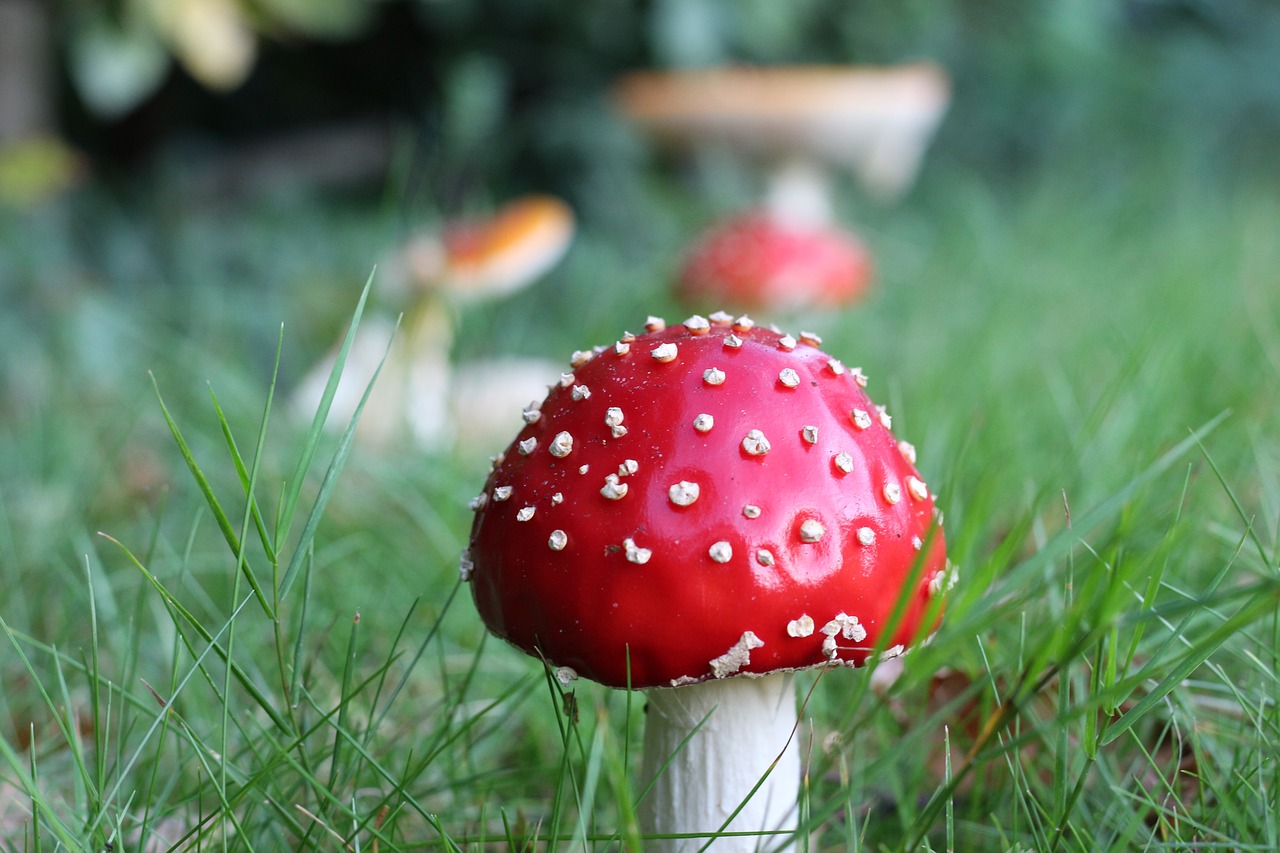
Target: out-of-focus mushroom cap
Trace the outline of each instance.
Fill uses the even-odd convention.
[[[784,313],[813,307],[835,307],[855,301],[866,292],[872,277],[872,262],[868,251],[853,234],[831,226],[783,223],[764,211],[750,211],[714,226],[698,240],[686,258],[678,283],[680,296],[695,306],[726,305],[742,310]]]
[[[443,257],[438,284],[459,298],[496,298],[519,290],[541,277],[563,257],[571,242],[575,226],[574,214],[568,205],[559,199],[548,195],[530,195],[513,200],[502,207],[489,219],[447,225],[442,235]]]
[[[923,154],[950,101],[951,84],[945,71],[930,62],[886,67],[836,66],[741,67],[672,72],[636,72],[623,77],[614,92],[622,113],[665,142],[680,145],[719,143],[752,155],[773,158],[806,156],[853,170],[872,192],[889,197],[902,193],[913,181]]]

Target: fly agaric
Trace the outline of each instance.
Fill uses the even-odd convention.
[[[692,304],[714,303],[728,304],[745,309],[788,313],[803,309],[836,307],[856,300],[866,291],[872,275],[872,261],[864,246],[851,233],[824,223],[802,224],[777,216],[768,210],[753,210],[718,224],[700,238],[688,254],[679,277],[679,295]]]
[[[485,625],[497,636],[556,667],[563,681],[580,675],[608,686],[646,689],[645,778],[658,777],[640,808],[647,832],[666,835],[795,830],[800,761],[794,737],[798,717],[791,672],[817,667],[860,666],[873,656],[895,656],[934,627],[951,577],[931,492],[915,467],[915,450],[891,434],[889,416],[868,399],[865,374],[823,353],[814,334],[792,336],[757,326],[748,318],[719,313],[670,326],[651,317],[644,332],[577,354],[543,402],[525,409],[526,424],[495,464],[477,499],[469,546],[460,563]],[[716,849],[753,849],[759,837],[741,836],[722,839]],[[686,840],[675,838],[647,849],[684,850]]]
[[[575,218],[568,204],[550,195],[527,195],[505,204],[489,218],[448,223],[441,231],[417,235],[400,248],[390,263],[389,290],[405,304],[399,329],[391,317],[375,315],[367,321],[351,351],[327,423],[339,429],[345,427],[379,365],[383,365],[360,422],[356,438],[377,448],[392,445],[406,433],[423,447],[438,447],[455,438],[455,426],[470,419],[474,413],[466,408],[477,398],[524,396],[540,385],[527,381],[530,375],[554,377],[557,372],[538,360],[475,365],[470,376],[454,377],[450,357],[454,336],[454,315],[448,303],[501,298],[532,284],[563,257],[572,241]],[[295,408],[306,417],[315,411],[324,392],[339,351],[338,346],[306,374],[295,395]],[[474,438],[485,433],[472,430],[462,438]]]
[[[624,115],[666,144],[682,147],[719,145],[768,162],[775,168],[770,183],[802,181],[826,194],[825,165],[849,168],[872,193],[887,200],[899,197],[909,187],[950,100],[951,81],[943,68],[928,62],[884,67],[852,66],[818,66],[730,67],[667,71],[639,71],[625,75],[615,87],[615,100]]]
[[[402,260],[409,277],[428,291],[440,291],[456,299],[497,298],[519,290],[538,278],[558,262],[568,249],[575,229],[575,218],[571,209],[564,201],[549,195],[534,194],[520,197],[505,204],[489,217],[448,223],[442,231],[419,235],[405,246]]]

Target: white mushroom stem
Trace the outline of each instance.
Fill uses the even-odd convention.
[[[774,830],[793,831],[797,828],[797,798],[801,779],[795,690],[790,672],[759,678],[737,677],[681,687],[649,690],[645,725],[642,785],[657,777],[638,809],[642,827],[647,835],[697,834],[703,837],[648,840],[644,849],[661,853],[680,853],[702,849],[716,831],[762,833]],[[720,852],[793,849],[786,835],[756,834],[717,838],[709,849]],[[728,818],[746,801],[730,823]]]
[[[771,172],[768,178],[765,203],[770,215],[778,222],[799,229],[809,229],[829,225],[833,218],[833,202],[829,176],[818,162],[805,157],[792,157],[778,164]]]

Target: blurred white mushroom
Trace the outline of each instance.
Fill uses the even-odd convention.
[[[664,142],[687,146],[718,144],[769,161],[776,169],[771,196],[795,196],[799,207],[823,206],[826,185],[820,174],[823,164],[850,169],[871,193],[890,200],[905,192],[914,180],[924,154],[950,100],[950,81],[945,71],[930,62],[887,67],[791,66],[764,68],[721,68],[673,72],[639,72],[624,76],[615,93],[624,114]]]
[[[681,294],[698,308],[717,303],[737,310],[765,308],[794,312],[851,300],[864,293],[871,276],[872,258],[856,234],[833,223],[830,168],[850,169],[871,194],[885,200],[897,199],[909,188],[950,98],[950,80],[939,66],[925,63],[890,67],[793,66],[764,68],[722,68],[669,72],[637,72],[622,78],[615,92],[621,112],[663,143],[691,148],[719,146],[764,162],[769,170],[764,205],[714,226],[695,242],[680,277]],[[815,262],[815,246],[831,258],[829,263]],[[755,232],[744,241],[739,238],[744,230]],[[723,250],[724,243],[744,245]]]
[[[410,239],[400,253],[401,266],[410,286],[419,290],[442,293],[455,300],[464,301],[501,298],[523,289],[548,271],[563,257],[571,242],[575,226],[572,210],[560,199],[547,195],[530,195],[515,199],[500,208],[489,218],[448,223],[442,231],[422,233]]]
[[[503,422],[494,412],[509,412],[518,419],[521,404],[541,397],[560,371],[532,361],[514,360],[470,366],[462,377],[452,378],[453,303],[502,298],[532,284],[562,258],[572,239],[575,218],[566,203],[549,196],[524,196],[502,207],[489,219],[447,225],[439,234],[420,234],[397,251],[389,277],[393,295],[406,303],[399,331],[392,317],[366,314],[349,354],[327,423],[334,430],[344,429],[385,353],[385,362],[365,409],[356,436],[365,445],[386,447],[406,437],[431,450],[452,445],[456,438],[473,447],[493,422]],[[301,417],[309,417],[318,405],[338,354],[337,346],[300,382],[293,404]]]
[[[523,426],[521,407],[546,396],[548,386],[556,383],[565,368],[561,363],[538,359],[513,356],[459,364],[453,372],[448,398],[451,420],[456,426],[456,442],[460,448],[490,451],[509,442],[511,436]]]

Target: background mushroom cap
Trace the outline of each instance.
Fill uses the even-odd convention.
[[[494,299],[511,294],[531,284],[554,266],[569,249],[575,230],[575,217],[571,208],[558,197],[542,194],[520,196],[504,204],[489,217],[451,222],[439,233],[424,233],[413,238],[402,248],[399,261],[408,275],[419,287],[442,290],[457,299]]]
[[[467,565],[479,614],[492,631],[525,651],[610,686],[652,687],[840,663],[859,666],[876,647],[906,646],[934,625],[924,623],[943,588],[944,544],[927,487],[860,385],[860,372],[844,368],[816,347],[761,328],[736,332],[724,320],[700,326],[692,323],[645,334],[596,354],[551,391],[536,418],[522,429],[486,482],[473,525]],[[900,599],[905,607],[890,636],[882,636]],[[655,358],[664,345],[676,347],[674,360]]]
[[[698,307],[713,304],[753,311],[787,312],[810,307],[834,307],[852,302],[864,294],[872,278],[873,266],[868,250],[852,233],[826,224],[789,224],[761,210],[744,213],[718,224],[702,235],[687,256],[679,276],[678,289],[681,297]]]
[[[950,101],[951,83],[946,71],[931,62],[895,66],[805,66],[717,68],[668,72],[636,71],[619,80],[614,95],[623,113],[663,142],[683,146],[718,143],[755,156],[780,159],[801,155],[853,170],[872,191],[889,198],[902,192],[913,180],[925,150]]]

